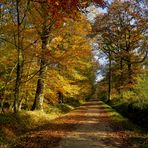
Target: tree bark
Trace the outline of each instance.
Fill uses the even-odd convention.
[[[20,92],[21,78],[21,68],[22,66],[20,62],[19,63],[20,59],[17,60],[19,60],[18,63],[17,67],[17,71],[16,74],[17,72],[16,79],[15,87],[14,94],[14,112],[18,112],[19,110],[19,102]]]
[[[21,27],[20,19],[19,4],[19,0],[16,0],[16,5],[17,21],[17,62],[16,75],[16,79],[14,93],[14,112],[18,112],[19,110],[19,103],[20,91],[21,81],[23,66],[24,59],[23,56],[23,50],[21,44],[21,36],[20,25]]]
[[[108,94],[107,101],[108,103],[111,99],[111,79],[112,75],[111,68],[111,52],[109,50],[109,68],[108,81]]]
[[[64,98],[63,94],[59,91],[58,93],[58,97],[59,103],[64,103]]]
[[[46,63],[44,55],[45,50],[46,52],[47,46],[47,39],[48,39],[46,35],[46,34],[45,32],[42,38],[41,37],[42,41],[42,48],[41,55],[40,64],[40,68],[39,77],[37,83],[36,92],[34,102],[32,108],[32,110],[42,110],[43,112],[43,108],[44,94],[44,82],[46,70],[46,65],[45,67]]]
[[[48,13],[49,9],[48,2],[47,0],[43,3],[40,3],[41,7],[41,9],[40,14],[43,20],[43,23],[41,23],[41,30],[43,31],[39,32],[39,33],[41,40],[42,47],[41,50],[40,64],[40,68],[39,75],[37,83],[36,92],[34,102],[32,108],[32,110],[41,110],[43,111],[44,92],[45,82],[44,83],[45,77],[45,72],[46,74],[47,65],[46,67],[47,62],[45,58],[45,53],[47,49],[47,45],[49,36],[50,29],[52,26],[53,25],[51,21],[49,24],[49,15]]]
[[[123,98],[123,58],[121,56],[120,63],[120,80],[119,93],[120,97]]]
[[[132,82],[132,64],[130,59],[129,58],[127,62],[128,70],[128,84],[132,84],[133,80]]]

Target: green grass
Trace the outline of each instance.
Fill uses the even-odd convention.
[[[77,107],[84,103],[82,100],[80,100],[73,98],[67,98],[66,103],[67,104],[73,107]]]
[[[145,130],[146,132],[148,129],[148,124],[147,126],[148,120],[148,101],[127,101],[129,102],[122,100],[113,100],[108,104],[111,106],[118,112],[122,114],[123,116],[128,118],[129,119],[135,124],[141,127],[141,129]]]
[[[5,114],[0,114],[0,123],[1,127],[0,132],[0,144],[6,144],[6,145],[12,142],[16,137],[21,135],[28,131],[36,128],[43,125],[48,123],[52,120],[60,116],[61,115],[53,112],[52,114],[47,114],[41,111],[23,111],[15,114],[11,113]]]
[[[0,114],[0,147],[6,147],[10,144],[14,142],[16,138],[26,133],[27,132],[49,123],[53,120],[74,109],[74,107],[67,104],[59,104],[57,105],[51,106],[51,105],[44,111],[46,112],[38,111],[22,111],[18,113],[13,114],[15,113]]]
[[[123,121],[127,120],[127,119],[123,117],[120,113],[116,112],[112,107],[106,104],[102,105],[106,108],[106,111],[108,111],[109,116],[112,117],[113,120],[118,121]]]
[[[136,87],[135,90],[137,97],[138,95],[138,99],[141,103],[141,100],[143,102],[144,101],[148,101],[148,92],[147,94],[148,90],[148,74],[144,74],[146,75],[142,75],[142,76],[138,78],[138,82]]]
[[[74,107],[67,104],[62,103],[55,106],[60,110],[61,113],[67,113],[74,109]]]
[[[133,104],[133,108],[139,108],[141,110],[148,110],[148,101],[140,102],[139,100],[138,102],[134,102]]]
[[[110,124],[112,128],[118,131],[124,131],[128,136],[126,140],[128,141],[126,142],[132,143],[136,143],[136,145],[134,145],[138,148],[147,148],[148,144],[148,133],[142,128],[136,125],[127,118],[126,118],[123,116],[110,106],[106,104],[103,101],[101,106],[105,107],[104,108],[103,110],[107,111],[108,114],[110,118],[111,119]],[[127,109],[128,107],[127,103],[122,101],[123,102],[112,102],[112,105],[117,106],[115,107],[120,108],[122,105],[122,110]]]
[[[104,110],[108,111],[108,115],[110,116],[113,121],[119,124],[126,129],[131,130],[132,129],[137,130],[141,130],[141,128],[134,124],[130,121],[128,120],[130,119],[126,118],[123,116],[110,106],[106,104],[103,104],[103,105],[106,109]],[[123,105],[124,107],[125,103],[124,106],[122,103],[119,105]]]

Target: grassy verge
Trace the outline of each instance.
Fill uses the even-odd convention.
[[[129,118],[133,123],[138,125],[142,127],[143,128],[145,129],[143,130],[148,130],[148,115],[147,117],[148,113],[148,103],[146,102],[128,102],[120,100],[116,101],[112,101],[108,104],[112,107],[118,112],[122,114],[125,117]]]
[[[30,131],[39,127],[47,124],[51,122],[52,120],[57,118],[69,112],[75,108],[75,106],[81,105],[79,104],[75,105],[65,104],[57,104],[59,105],[50,106],[44,111],[46,112],[38,111],[22,111],[18,113],[13,114],[15,113],[0,114],[0,147],[9,147],[10,144],[14,142],[16,138]]]
[[[124,117],[123,115],[119,113],[114,109],[110,106],[106,104],[103,104],[104,108],[105,106],[105,111],[107,111],[109,116],[113,122],[113,123],[117,123],[116,126],[117,130],[119,127],[119,129],[122,128],[129,130],[134,129],[135,130],[139,130],[139,127],[134,124],[133,123],[129,121],[129,119]]]
[[[146,148],[147,148],[148,144],[148,134],[145,129],[140,127],[141,126],[136,125],[135,122],[132,122],[128,119],[130,118],[125,118],[125,116],[123,116],[110,106],[106,104],[104,104],[104,105],[106,109],[107,112],[108,110],[109,117],[110,115],[112,121],[114,121],[110,123],[114,125],[112,126],[115,131],[117,130],[118,131],[125,131],[123,132],[127,134],[122,136],[126,136],[126,142],[128,143],[129,147]],[[117,103],[118,102],[114,103],[114,106],[119,109],[119,107],[121,111],[125,113],[125,111],[128,106],[125,102],[119,102]],[[134,147],[133,145],[130,146],[131,143],[134,143]]]

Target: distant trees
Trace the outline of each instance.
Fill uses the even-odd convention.
[[[137,75],[141,73],[141,67],[140,63],[144,61],[147,56],[147,23],[146,12],[144,8],[137,3],[136,2],[128,1],[123,2],[116,0],[108,7],[108,12],[97,17],[94,26],[94,30],[97,35],[97,41],[99,45],[99,47],[105,54],[106,52],[107,57],[109,60],[109,68],[107,76],[108,76],[109,82],[108,90],[109,94],[111,93],[110,89],[112,83],[112,88],[115,88],[118,92],[121,97],[122,95],[123,90],[131,90],[135,87]],[[110,98],[108,94],[108,96],[108,101]]]

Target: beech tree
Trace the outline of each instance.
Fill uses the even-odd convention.
[[[24,63],[24,49],[26,48],[25,41],[26,37],[24,36],[24,32],[26,32],[26,18],[29,5],[30,1],[29,0],[24,2],[25,1],[17,0],[13,1],[9,0],[4,0],[2,1],[1,2],[1,22],[2,20],[1,27],[1,34],[0,39],[4,44],[9,45],[9,48],[12,48],[17,51],[16,52],[17,54],[15,55],[16,59],[14,58],[13,62],[16,62],[15,66],[13,67],[9,77],[12,77],[11,76],[13,71],[16,69],[16,78],[13,80],[15,81],[14,90],[13,94],[14,98],[13,104],[14,112],[16,112],[19,110],[20,104],[20,90],[22,85],[21,80],[22,82],[22,78]],[[5,90],[6,87],[10,80],[8,79],[3,88]]]
[[[136,83],[136,78],[138,73],[140,73],[140,69],[138,67],[140,66],[139,63],[144,61],[147,56],[147,41],[146,43],[147,25],[146,21],[147,19],[145,13],[145,9],[142,8],[138,3],[131,1],[127,1],[123,2],[116,0],[108,7],[108,12],[97,17],[96,20],[94,27],[95,32],[97,32],[98,36],[97,35],[99,45],[101,50],[106,53],[111,52],[112,57],[111,58],[113,64],[119,65],[115,68],[119,68],[118,72],[113,74],[119,77],[116,80],[118,84],[117,89],[121,95],[123,88],[128,88],[126,89],[132,90],[132,89]],[[111,71],[115,71],[115,69]]]
[[[61,47],[57,46],[54,49],[55,52],[53,54],[53,50],[49,50],[49,46],[52,44],[53,38],[53,32],[56,31],[57,32],[56,36],[58,37],[59,32],[58,31],[65,23],[68,18],[72,20],[72,25],[79,16],[78,10],[82,10],[82,8],[86,7],[92,2],[103,5],[103,1],[101,0],[88,1],[86,0],[81,1],[77,0],[62,1],[58,0],[54,1],[42,0],[26,0],[28,1],[18,0],[13,1],[9,0],[2,0],[0,3],[0,24],[1,29],[0,32],[0,42],[2,49],[0,52],[4,55],[0,60],[5,63],[2,64],[3,69],[1,71],[2,79],[0,79],[1,83],[1,96],[3,101],[10,101],[2,98],[13,98],[13,107],[15,112],[19,111],[21,104],[28,101],[28,97],[30,102],[34,93],[35,85],[35,81],[38,80],[37,84],[35,97],[32,109],[43,109],[43,105],[45,85],[46,76],[50,70],[52,78],[53,71],[49,68],[55,68],[62,69],[61,67],[67,67],[67,71],[69,74],[62,74],[61,70],[56,71],[56,76],[60,78],[61,85],[64,77],[65,86],[71,87],[71,90],[67,91],[69,89],[63,89],[59,86],[59,90],[55,91],[62,91],[63,94],[77,92],[76,94],[80,94],[78,91],[81,87],[84,93],[88,92],[82,85],[82,80],[88,83],[88,91],[91,86],[89,82],[86,77],[90,74],[87,68],[92,68],[91,57],[89,54],[91,55],[91,52],[85,39],[78,36],[78,40],[75,35],[69,36],[69,38],[67,34],[67,43],[70,41],[67,51],[61,59],[65,59],[59,64],[60,59],[59,57],[62,53]],[[73,43],[77,44],[77,48],[70,40],[71,36],[73,39]],[[75,65],[76,63],[83,66],[78,67]],[[84,49],[78,52],[78,48]],[[63,43],[59,45],[63,47]],[[86,73],[84,77],[82,73]],[[72,66],[69,65],[73,62]],[[80,28],[79,31],[83,31]],[[85,54],[81,53],[85,52]],[[78,81],[78,85],[76,84]],[[71,91],[75,89],[75,91]]]
[[[49,59],[54,62],[48,66],[45,82],[46,87],[45,90],[45,100],[47,100],[55,102],[59,101],[60,102],[64,102],[68,101],[68,98],[86,99],[84,98],[91,94],[91,90],[92,84],[91,76],[87,76],[92,72],[93,73],[94,72],[89,70],[93,67],[92,58],[91,48],[89,44],[88,40],[86,37],[87,34],[91,32],[91,27],[89,23],[87,21],[84,15],[78,13],[79,18],[78,16],[75,20],[69,19],[65,20],[65,24],[57,30],[51,32],[52,38],[52,39],[48,47],[48,51],[50,51],[51,55],[49,56],[45,56],[45,58]],[[49,76],[50,80],[47,80]]]
[[[61,1],[59,0],[47,1],[49,0],[32,0],[32,7],[33,9],[31,13],[34,15],[36,14],[37,17],[32,16],[34,17],[32,19],[35,26],[40,37],[41,42],[42,46],[41,44],[40,64],[40,67],[39,76],[37,84],[36,93],[34,103],[32,107],[32,110],[36,109],[43,110],[44,90],[44,80],[48,61],[46,60],[44,56],[47,50],[47,46],[51,39],[50,37],[50,33],[52,29],[55,29],[61,25],[66,17],[71,18],[77,17],[76,16],[77,12],[80,8],[88,5],[90,1],[84,0],[83,1],[73,0],[66,1],[66,0]],[[101,0],[95,0],[93,1],[99,4],[103,4],[103,1]]]

